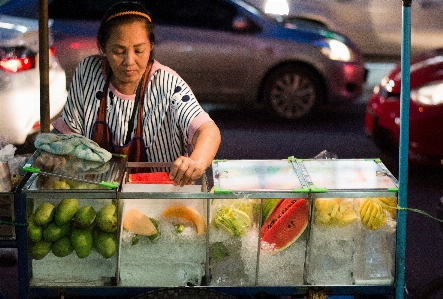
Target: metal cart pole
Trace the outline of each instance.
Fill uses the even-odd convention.
[[[400,207],[407,207],[408,174],[408,158],[409,136],[409,112],[410,90],[410,49],[411,37],[410,22],[411,18],[410,13],[411,4],[412,0],[403,0],[402,15],[402,30],[401,67],[401,92],[400,115],[400,135],[399,158],[399,197],[398,201]],[[405,295],[405,265],[406,231],[406,210],[398,210],[397,236],[396,289],[396,299],[403,299]]]

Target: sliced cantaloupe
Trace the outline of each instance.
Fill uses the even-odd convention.
[[[136,234],[149,236],[153,235],[157,233],[157,229],[156,228],[149,217],[140,211],[133,208],[129,208],[126,212],[123,218],[123,228],[132,232]]]
[[[205,233],[206,229],[206,223],[205,219],[199,212],[192,208],[184,205],[176,204],[177,205],[172,205],[163,211],[162,215],[166,217],[174,217],[183,218],[189,221],[193,222],[196,227],[197,231],[197,235],[199,236]]]

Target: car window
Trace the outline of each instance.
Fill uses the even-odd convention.
[[[146,0],[140,1],[152,14],[155,24],[177,25],[188,27],[195,27],[219,30],[232,30],[232,23],[237,13],[236,8],[225,1],[217,0]],[[121,0],[77,0],[73,1],[61,0],[53,0],[49,5],[48,13],[50,18],[57,19],[67,19],[100,20],[108,8]]]
[[[190,27],[196,27],[220,30],[229,30],[233,27],[231,25],[236,13],[235,8],[225,2],[217,0],[195,0],[191,1],[177,0],[170,0],[166,1],[162,0],[154,6],[151,1],[147,1],[146,5],[153,14],[153,16],[157,23]],[[176,9],[171,9],[172,6]]]
[[[73,1],[59,0],[52,0],[48,6],[48,10],[49,18],[57,19],[88,20],[101,20],[101,19],[108,8],[120,0],[103,0],[99,1],[89,0],[77,0]]]
[[[1,6],[9,2],[10,1],[12,0],[0,0],[0,6]]]

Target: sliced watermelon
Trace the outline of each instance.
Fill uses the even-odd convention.
[[[129,174],[129,178],[127,184],[172,184],[175,182],[169,178],[169,172],[152,172],[150,173],[133,173]],[[187,183],[188,186],[192,183]]]
[[[267,199],[263,199],[262,206],[262,220],[261,224],[264,224],[268,217],[280,203],[281,201],[282,203],[282,199],[276,198],[271,198]]]
[[[173,182],[169,177],[169,172],[154,172],[150,173],[135,173],[129,174],[129,179],[127,183],[130,184],[173,184]]]
[[[261,246],[262,250],[274,252],[283,250],[297,240],[307,227],[309,216],[309,204],[307,200],[302,198],[295,198],[293,199],[282,199],[278,205],[268,217],[261,229]]]

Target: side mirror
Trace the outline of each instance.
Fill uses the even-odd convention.
[[[238,16],[235,16],[232,22],[232,28],[235,32],[242,33],[253,33],[259,31],[260,29],[257,25],[248,18],[244,16],[240,15],[236,15]]]

